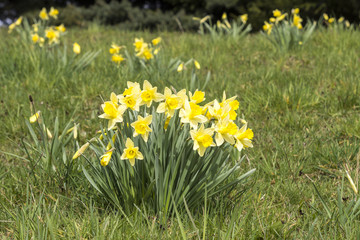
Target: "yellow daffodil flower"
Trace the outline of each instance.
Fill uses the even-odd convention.
[[[61,25],[55,27],[55,29],[59,31],[60,32],[65,32],[66,30],[65,26],[63,25],[65,24],[61,24]]]
[[[220,119],[216,124],[214,128],[216,133],[215,136],[215,141],[218,147],[224,143],[224,140],[229,143],[233,145],[235,142],[234,136],[238,130],[238,128],[236,124],[230,120],[229,116],[224,119]]]
[[[111,46],[110,50],[109,48],[109,53],[111,54],[115,54],[119,53],[119,51],[123,48],[125,47],[123,46],[119,46],[113,43]]]
[[[204,92],[197,90],[194,93],[193,95],[189,90],[190,101],[195,103],[198,104],[204,101],[205,99],[205,92]]]
[[[73,52],[76,54],[80,54],[81,50],[81,47],[80,46],[76,41],[73,45]]]
[[[47,13],[46,8],[42,8],[42,9],[39,14],[39,17],[43,20],[48,20],[49,18]]]
[[[184,108],[181,108],[179,114],[180,119],[181,117],[181,122],[184,123],[189,123],[192,129],[197,129],[199,123],[204,123],[208,121],[208,119],[204,116],[202,114],[202,108],[198,105],[196,103],[190,102],[187,100],[185,100]]]
[[[112,149],[108,151],[102,156],[101,155],[101,159],[100,164],[105,167],[106,166],[108,165],[111,159],[113,151],[115,150],[113,149]]]
[[[180,63],[177,69],[177,72],[179,72],[183,71],[184,65],[182,62],[181,65]]]
[[[32,25],[33,31],[33,32],[37,33],[38,31],[38,24],[34,24]]]
[[[273,24],[271,24],[266,21],[265,20],[263,27],[263,29],[266,33],[267,31],[268,36],[270,34],[272,30]]]
[[[19,26],[22,22],[23,18],[21,15],[15,22],[15,25]]]
[[[117,64],[119,64],[125,60],[125,58],[120,54],[113,54],[111,57],[111,61]]]
[[[52,18],[57,19],[57,15],[59,14],[59,11],[53,7],[51,7],[49,12],[49,16],[54,17]]]
[[[326,22],[329,18],[328,14],[324,13],[323,16],[324,20],[326,20]]]
[[[29,118],[30,123],[35,123],[38,119],[40,115],[40,113],[42,112],[38,111],[36,113]]]
[[[201,67],[198,61],[194,60],[194,64],[196,68],[200,70]]]
[[[39,40],[39,36],[36,32],[35,34],[32,34],[32,40],[34,44],[38,42]]]
[[[334,22],[335,20],[335,18],[331,17],[333,18],[329,18],[328,20],[328,24],[329,22],[330,24]]]
[[[140,84],[136,82],[127,81],[127,87],[128,87],[123,93],[124,96],[134,94],[140,94],[141,90],[140,88]]]
[[[276,9],[274,10],[273,11],[273,16],[276,17],[276,18],[281,16],[282,14],[280,10]]]
[[[151,124],[152,120],[152,115],[150,115],[144,118],[139,115],[138,116],[138,120],[132,123],[131,125],[134,129],[133,137],[135,137],[139,135],[141,135],[144,141],[147,142],[149,134],[152,131],[150,127],[148,126]]]
[[[133,44],[135,47],[135,51],[138,52],[142,50],[143,47],[144,49],[145,45],[147,48],[147,44],[144,42],[143,38],[137,39],[139,38],[135,38],[134,44]]]
[[[180,97],[174,94],[172,94],[171,90],[165,86],[164,95],[165,102],[161,102],[158,106],[157,111],[157,113],[163,113],[165,112],[168,116],[172,117],[174,114],[175,110],[181,108],[182,106]]]
[[[201,124],[200,128],[197,130],[190,130],[190,134],[192,139],[194,142],[193,150],[197,150],[198,153],[201,157],[204,156],[204,155],[206,148],[213,146],[216,146],[214,142],[213,141],[212,134],[213,136],[214,130],[211,128],[204,129],[204,124]]]
[[[301,23],[303,20],[299,15],[295,14],[293,16],[293,20],[292,25],[297,27],[298,29],[302,29],[302,25]]]
[[[74,160],[76,159],[83,154],[88,147],[89,147],[90,143],[88,142],[86,143],[78,149],[75,153],[72,158]]]
[[[240,151],[244,148],[253,147],[252,140],[254,135],[252,130],[251,129],[247,129],[247,124],[245,124],[242,128],[238,130],[239,131],[235,134],[236,144],[235,142],[235,147]]]
[[[104,113],[98,117],[101,118],[107,119],[109,120],[108,124],[108,128],[109,130],[114,127],[117,122],[122,122],[123,120],[123,115],[126,109],[126,107],[122,105],[118,106],[117,106],[111,101],[107,101],[109,102],[105,102],[102,106]]]
[[[248,20],[248,14],[244,14],[240,16],[241,21],[245,24]]]
[[[135,165],[135,159],[143,160],[144,157],[143,156],[141,152],[140,152],[138,147],[135,147],[133,141],[129,138],[127,138],[125,146],[126,146],[126,148],[121,156],[121,160],[125,160],[128,159],[132,167],[133,166]]]
[[[224,12],[222,16],[223,21],[224,20],[227,19],[227,14]]]
[[[293,14],[299,14],[300,11],[299,8],[294,8],[296,9],[292,9],[291,12]]]
[[[161,37],[158,37],[152,40],[152,44],[155,46],[159,44],[161,41],[162,40]]]
[[[162,101],[164,98],[163,94],[157,93],[157,87],[152,87],[152,86],[146,79],[143,84],[143,90],[141,93],[141,101],[140,105],[146,104],[148,108],[149,107],[150,107],[153,101],[158,102]]]
[[[45,32],[45,37],[49,39],[49,43],[50,45],[55,43],[55,44],[59,43],[59,32],[55,30],[52,28],[48,28]]]
[[[340,17],[338,20],[339,23],[341,23],[346,19],[344,17]]]

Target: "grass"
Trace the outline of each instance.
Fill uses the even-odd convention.
[[[238,42],[232,40],[215,42],[208,36],[186,33],[119,32],[116,28],[92,26],[87,29],[70,29],[66,38],[68,47],[76,40],[84,50],[102,51],[88,69],[70,74],[52,62],[34,63],[24,47],[18,44],[14,35],[8,35],[5,30],[1,30],[0,81],[0,133],[0,238],[32,238],[163,239],[180,238],[203,239],[312,239],[360,238],[359,221],[355,205],[359,195],[354,193],[345,174],[345,166],[349,167],[349,172],[357,187],[359,178],[359,125],[360,90],[359,31],[344,31],[318,30],[310,41],[300,49],[285,53],[276,52],[261,34],[250,35]],[[74,118],[80,125],[80,143],[92,137],[99,126],[99,120],[101,96],[107,98],[112,91],[120,92],[128,81],[140,81],[149,78],[162,89],[167,79],[177,86],[185,86],[184,78],[189,78],[188,73],[148,76],[145,72],[129,73],[125,63],[119,69],[110,62],[109,46],[114,42],[132,49],[132,43],[135,36],[150,40],[159,35],[164,39],[162,51],[168,56],[179,56],[183,61],[193,57],[201,63],[200,79],[205,79],[207,72],[211,71],[211,79],[205,90],[208,98],[221,97],[224,89],[229,96],[238,95],[241,110],[255,134],[254,148],[246,151],[249,160],[242,165],[244,172],[252,168],[258,169],[245,184],[238,187],[237,193],[242,194],[240,203],[230,199],[212,199],[195,213],[190,214],[184,209],[177,209],[177,213],[166,225],[160,225],[156,216],[143,206],[128,217],[129,221],[96,196],[80,171],[75,174],[79,186],[64,190],[44,176],[32,177],[29,163],[4,152],[21,155],[21,139],[30,139],[24,120],[30,116],[28,95],[33,96],[37,108],[42,110],[50,123],[57,115],[62,126],[69,120],[75,110]]]

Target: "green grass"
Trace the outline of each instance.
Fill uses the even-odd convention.
[[[345,175],[345,164],[349,167],[351,175],[357,185],[359,180],[360,88],[359,31],[344,31],[318,30],[310,41],[300,49],[285,53],[276,52],[261,34],[250,35],[240,41],[212,41],[210,37],[196,34],[132,32],[120,32],[114,28],[93,26],[88,29],[71,29],[65,38],[68,46],[77,40],[84,52],[102,50],[91,66],[81,71],[70,74],[52,62],[33,63],[24,47],[18,44],[14,35],[8,35],[5,30],[1,30],[0,55],[0,152],[0,238],[32,238],[163,239],[180,239],[184,236],[193,239],[311,239],[360,238],[360,217],[345,211],[346,207],[352,208],[359,195],[354,193]],[[128,216],[129,221],[98,198],[80,171],[75,173],[78,186],[64,190],[44,176],[32,175],[28,162],[2,152],[22,155],[21,139],[30,140],[24,120],[30,116],[28,95],[33,96],[37,108],[42,110],[50,124],[57,115],[62,125],[69,121],[74,111],[75,120],[80,124],[80,142],[90,139],[99,128],[100,96],[107,98],[112,91],[121,92],[127,81],[142,81],[150,77],[162,90],[167,80],[178,86],[185,86],[184,77],[189,78],[188,74],[177,74],[148,76],[145,72],[129,73],[125,64],[119,68],[112,64],[108,50],[112,42],[127,46],[131,50],[134,37],[142,37],[148,41],[159,35],[164,39],[162,52],[168,56],[179,57],[185,61],[193,57],[201,63],[200,79],[205,79],[207,71],[211,71],[211,79],[205,90],[207,99],[220,98],[224,89],[228,96],[237,95],[242,113],[255,133],[254,148],[246,151],[248,158],[242,165],[243,173],[252,168],[257,169],[247,182],[237,188],[237,193],[242,193],[241,201],[235,203],[232,198],[209,200],[204,208],[190,215],[185,209],[178,209],[178,214],[171,218],[166,226],[159,224],[156,216],[144,206],[138,206],[139,210]]]

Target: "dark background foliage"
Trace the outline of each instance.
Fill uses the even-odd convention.
[[[0,0],[0,20],[13,19],[20,15],[24,15],[30,17],[36,17],[39,11],[43,7],[55,6],[61,10],[60,21],[64,23],[68,26],[73,25],[84,25],[89,21],[95,20],[102,24],[119,25],[119,27],[128,29],[169,30],[193,30],[197,29],[198,24],[192,20],[192,16],[203,17],[209,14],[215,19],[220,18],[223,12],[227,12],[230,18],[234,18],[239,15],[245,13],[249,13],[249,21],[253,26],[254,31],[262,27],[263,21],[270,17],[272,10],[277,8],[281,10],[288,11],[295,7],[300,7],[302,18],[318,19],[324,11],[336,17],[343,16],[351,22],[358,22],[360,11],[360,0],[348,0],[344,1],[334,0],[159,0],[155,1],[137,0],[30,0]]]

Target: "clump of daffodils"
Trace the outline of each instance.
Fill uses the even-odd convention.
[[[230,36],[236,39],[243,37],[251,31],[251,24],[246,25],[248,20],[248,14],[244,14],[240,15],[237,19],[231,22],[229,20],[226,13],[223,13],[221,19],[217,20],[216,24],[213,24],[210,16],[206,16],[203,18],[194,17],[193,20],[198,21],[200,25],[198,33],[204,34],[208,31],[213,38],[218,38],[222,36]]]
[[[56,25],[50,25],[51,19],[58,19],[59,12],[57,8],[51,7],[48,12],[44,7],[39,13],[39,19],[35,19],[35,21],[31,28],[30,32],[27,34],[33,44],[40,45],[38,46],[42,47],[46,44],[50,46],[56,45],[60,43],[61,37],[65,34],[66,30],[64,24]],[[21,17],[9,26],[9,34],[14,30],[16,26],[20,26],[24,17]],[[25,32],[25,29],[18,29],[22,32]]]
[[[337,19],[334,17],[328,17],[330,16],[326,13],[323,13],[322,18],[323,18],[323,22],[326,26],[330,27],[341,28],[350,28],[351,26],[350,22],[343,17],[341,17]]]
[[[218,193],[220,188],[230,194],[232,188],[255,170],[253,169],[241,176],[241,162],[246,158],[239,153],[244,149],[253,147],[253,133],[245,120],[239,118],[239,103],[236,97],[227,97],[225,92],[221,100],[210,100],[206,98],[206,93],[200,90],[189,92],[184,89],[177,91],[172,87],[165,87],[163,92],[146,80],[141,84],[134,82],[127,82],[127,88],[117,93],[111,93],[110,98],[101,105],[102,112],[99,117],[106,120],[106,127],[102,129],[90,144],[96,156],[87,158],[89,165],[83,169],[87,179],[101,195],[115,206],[128,213],[138,204],[146,204],[156,213],[162,213],[161,221],[166,223],[166,218],[172,214],[176,208],[183,208],[186,200],[186,205],[190,210],[196,210],[204,200]],[[78,157],[83,155],[89,144],[84,144],[74,156]],[[116,49],[114,45],[110,53],[116,54]]]
[[[268,21],[264,21],[263,30],[266,34],[273,45],[278,48],[282,50],[287,50],[296,46],[303,45],[310,37],[314,31],[316,26],[316,22],[308,22],[305,27],[303,24],[303,20],[300,15],[300,10],[301,9],[297,8],[292,9],[290,14],[281,11],[277,9],[273,10],[272,15]]]
[[[209,148],[222,147],[235,147],[239,152],[245,148],[252,147],[253,131],[247,127],[247,121],[238,118],[238,113],[239,103],[235,97],[227,98],[224,92],[222,101],[212,100],[205,104],[205,92],[198,90],[194,92],[188,92],[184,89],[177,92],[166,87],[163,93],[158,92],[158,89],[145,80],[141,89],[140,83],[131,82],[127,82],[127,88],[120,94],[111,93],[109,101],[104,102],[101,106],[103,113],[99,117],[108,120],[107,128],[110,130],[114,128],[121,129],[125,128],[130,129],[132,133],[127,141],[126,145],[128,149],[135,149],[131,156],[130,150],[122,149],[116,149],[124,152],[121,159],[128,159],[133,167],[135,164],[135,159],[142,159],[141,148],[135,148],[131,138],[140,138],[139,141],[147,142],[159,133],[154,132],[152,125],[153,119],[162,119],[162,127],[166,130],[171,119],[176,117],[179,121],[182,131],[188,131],[188,137],[187,141],[191,141],[193,146],[193,150],[197,152],[200,157],[203,157]],[[107,152],[102,156],[107,160],[101,160],[101,164],[105,166],[110,162],[111,154]],[[124,118],[129,119],[129,115],[134,117],[134,121],[124,124]]]
[[[158,37],[149,42],[150,43],[144,42],[143,38],[135,38],[135,39],[133,44],[135,53],[134,57],[139,60],[147,62],[154,58],[159,52],[160,50],[160,46],[159,46],[162,40],[161,37]],[[121,50],[125,50],[125,55],[126,55],[131,59],[127,59],[131,61],[132,61],[132,57],[126,52],[125,47],[126,46],[120,46],[114,43],[112,43],[111,48],[110,46],[109,52],[111,55],[111,61],[118,65],[126,59],[123,54]]]

